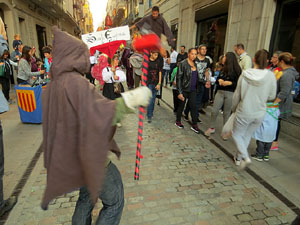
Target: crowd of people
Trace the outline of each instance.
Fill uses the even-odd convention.
[[[36,82],[40,83],[42,79],[43,80],[48,78],[52,61],[52,45],[44,46],[42,50],[42,58],[37,57],[36,52],[36,48],[25,45],[22,42],[19,34],[15,34],[13,42],[13,49],[10,53],[8,46],[5,48],[1,48],[0,57],[0,82],[2,86],[2,90],[5,97],[9,103],[13,102],[9,95],[11,85],[15,83],[25,85],[31,85]]]
[[[224,128],[220,135],[225,142],[231,135],[238,150],[235,159],[235,165],[245,168],[254,159],[258,161],[269,161],[269,151],[279,149],[278,138],[280,131],[281,119],[291,117],[294,85],[300,75],[293,66],[295,59],[289,52],[275,52],[271,59],[267,50],[258,50],[252,58],[246,51],[242,43],[233,46],[233,51],[225,52],[216,63],[207,53],[208,47],[204,44],[186,50],[184,45],[180,46],[180,53],[176,51],[173,35],[164,19],[159,13],[159,8],[154,6],[151,15],[144,18],[130,28],[142,30],[146,23],[151,24],[151,30],[159,36],[165,34],[171,51],[151,50],[147,68],[147,88],[141,87],[143,59],[143,55],[134,49],[122,47],[111,59],[100,52],[96,52],[94,56],[89,56],[87,48],[79,48],[84,43],[55,28],[54,53],[57,62],[52,66],[52,46],[44,46],[43,51],[44,61],[36,57],[35,47],[24,46],[19,35],[15,35],[12,54],[6,49],[0,53],[0,81],[5,98],[11,102],[9,94],[10,83],[14,83],[14,69],[17,73],[17,84],[32,84],[48,76],[53,78],[45,92],[43,101],[52,104],[43,104],[43,120],[44,140],[49,141],[43,143],[45,155],[52,158],[45,158],[45,165],[48,170],[48,177],[54,181],[48,183],[42,206],[46,209],[50,199],[80,186],[80,194],[73,217],[72,224],[90,224],[94,197],[101,197],[104,206],[96,224],[119,224],[124,204],[124,197],[122,181],[118,170],[111,161],[106,159],[107,150],[111,150],[119,156],[120,152],[113,138],[115,124],[119,126],[124,115],[131,112],[140,105],[147,107],[147,120],[150,124],[154,119],[156,99],[162,98],[163,87],[172,88],[174,109],[174,121],[177,128],[184,129],[181,119],[189,121],[191,117],[191,131],[200,134],[198,124],[202,123],[200,114],[208,103],[212,104],[210,123],[205,132],[208,137],[216,133],[216,122],[218,114],[222,111]],[[59,169],[53,166],[59,157],[67,158],[72,153],[82,152],[79,157],[71,157],[66,167],[75,169],[70,179],[61,174]],[[95,85],[95,79],[99,80],[103,96],[79,76],[84,74]],[[256,154],[249,156],[248,148],[251,138],[255,138],[257,142]],[[71,120],[67,119],[63,113],[56,113],[58,102],[62,103]],[[54,124],[64,121],[64,127],[59,130],[54,130]],[[78,168],[79,163],[88,158],[93,159],[90,165],[84,163]],[[91,121],[84,124],[80,115],[86,115]],[[98,131],[97,136],[86,134],[90,129]],[[97,189],[103,179],[103,188],[100,195]],[[61,190],[55,189],[55,182],[61,182]],[[66,80],[58,89],[59,78]],[[60,133],[60,138],[57,142],[54,132]],[[124,81],[130,91],[125,93]],[[103,146],[96,154],[94,148]],[[68,129],[72,131],[73,135],[66,135]],[[80,147],[73,137],[78,137]],[[95,170],[100,163],[102,170]],[[16,203],[11,200],[10,206]],[[101,134],[101,139],[95,138]],[[0,196],[0,203],[4,201]],[[84,147],[87,151],[81,152]],[[52,93],[58,93],[55,97]]]
[[[294,85],[297,81],[299,75],[293,66],[295,59],[291,53],[276,51],[270,59],[269,53],[264,49],[257,51],[253,58],[247,53],[243,44],[239,43],[233,46],[233,52],[228,52],[220,57],[218,62],[213,62],[212,58],[207,55],[207,46],[204,44],[186,51],[185,46],[181,46],[179,54],[173,45],[170,50],[163,54],[158,51],[150,51],[147,86],[152,90],[152,98],[147,110],[147,119],[151,124],[154,113],[155,99],[162,97],[163,87],[172,87],[174,112],[176,116],[175,125],[182,130],[184,126],[181,122],[182,115],[185,121],[189,121],[191,116],[191,129],[196,133],[201,133],[198,124],[202,123],[199,112],[203,111],[203,107],[208,104],[209,100],[212,105],[211,118],[205,133],[208,137],[215,133],[217,116],[221,112],[223,116],[223,124],[225,125],[229,118],[235,116],[230,121],[231,133],[238,149],[238,153],[235,159],[236,164],[244,166],[251,161],[246,150],[253,136],[257,141],[257,153],[251,157],[259,161],[269,161],[269,150],[278,150],[278,137],[280,130],[280,123],[282,118],[287,118],[291,117]],[[125,48],[118,57],[122,59],[119,65],[126,70],[126,77],[124,73],[121,79],[116,80],[112,73],[105,81],[104,89],[111,83],[119,82],[127,80],[127,85],[130,89],[138,87],[141,83],[143,55],[133,50],[129,55],[130,48]],[[159,9],[154,7],[151,15],[131,27],[142,29],[143,23],[148,22],[152,24],[151,20],[163,20],[159,13]],[[172,43],[173,38],[166,28],[167,40]],[[227,140],[229,136],[227,132],[221,132],[222,139]],[[118,97],[114,92],[115,88],[110,88],[110,94]],[[103,71],[103,77],[107,77],[108,69]],[[154,32],[161,34],[161,30],[155,27]],[[125,90],[122,85],[121,91]],[[108,92],[103,89],[103,93]]]

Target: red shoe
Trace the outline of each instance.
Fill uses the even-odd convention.
[[[177,121],[176,122],[175,124],[178,128],[183,129],[184,127],[181,122]]]

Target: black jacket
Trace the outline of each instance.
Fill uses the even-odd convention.
[[[8,58],[7,60],[1,59],[0,62],[4,63],[5,65],[5,73],[4,78],[9,79],[10,79],[13,74],[13,70],[11,64],[10,65]]]
[[[176,77],[176,81],[177,88],[180,94],[181,94],[184,92],[190,92],[192,76],[192,67],[189,65],[188,60],[189,59],[184,59],[179,65]],[[199,76],[197,76],[197,91],[199,91]],[[196,64],[195,65],[196,67]]]

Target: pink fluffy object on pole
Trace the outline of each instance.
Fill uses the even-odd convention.
[[[159,37],[156,34],[153,33],[144,35],[140,38],[136,38],[133,44],[133,46],[137,51],[142,52],[145,50],[143,49],[154,50],[160,50],[161,46],[161,41]]]

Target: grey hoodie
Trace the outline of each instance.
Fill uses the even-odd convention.
[[[292,106],[293,100],[292,91],[294,87],[295,80],[299,78],[299,74],[294,67],[291,67],[283,71],[283,75],[280,78],[277,83],[278,85],[277,97],[281,100],[279,107],[280,111],[280,118],[283,118],[288,119],[292,114]]]
[[[238,81],[237,87],[234,93],[232,103],[232,110],[237,113],[240,117],[255,118],[263,118],[266,112],[266,102],[275,100],[276,94],[276,80],[275,76],[272,72],[268,70],[255,69],[250,69],[244,70]]]

